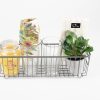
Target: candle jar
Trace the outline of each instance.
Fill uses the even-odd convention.
[[[19,69],[19,58],[14,58],[14,56],[19,56],[18,46],[16,42],[11,40],[6,40],[2,42],[1,45],[1,56],[7,56],[0,59],[1,60],[2,68],[3,72],[5,76],[14,76],[18,75]]]

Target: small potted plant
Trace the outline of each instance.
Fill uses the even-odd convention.
[[[85,57],[89,55],[91,55],[89,54],[93,51],[93,47],[89,45],[88,41],[90,40],[88,39],[86,39],[82,36],[78,36],[73,32],[68,30],[67,32],[66,30],[66,36],[62,44],[62,47],[64,55],[67,55],[67,65],[69,68],[70,73],[75,76],[77,76],[75,75],[81,76],[82,72],[83,74],[84,61]]]

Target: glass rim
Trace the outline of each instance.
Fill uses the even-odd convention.
[[[11,50],[15,50],[19,48],[19,43],[18,45],[17,41],[11,40],[5,40],[1,42],[0,45],[1,46],[0,49],[2,50],[6,50],[10,51]],[[6,48],[6,46],[8,43],[12,43],[14,47],[12,48]]]
[[[58,38],[53,36],[54,37],[46,37],[41,40],[41,43],[44,44],[56,44],[60,45],[61,43],[61,42]],[[50,42],[49,40],[50,38]],[[45,41],[46,40],[48,41]],[[53,42],[53,40],[54,40],[54,41]]]

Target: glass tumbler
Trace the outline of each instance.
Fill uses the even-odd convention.
[[[4,58],[5,57],[1,58],[0,59],[2,65],[2,69],[5,76],[14,76],[18,75],[19,71],[19,58],[14,58],[14,56],[19,56],[19,53],[18,46],[17,42],[10,40],[6,40],[2,42],[1,43],[1,56],[7,56]]]
[[[33,76],[34,72],[35,73],[34,71],[34,69],[35,71],[34,66],[36,66],[37,60],[35,57],[30,57],[32,58],[28,57],[28,56],[38,56],[39,54],[39,44],[40,40],[39,38],[40,28],[38,22],[39,21],[35,18],[27,18],[29,19],[25,19],[21,20],[20,27],[20,35],[19,33],[20,41],[20,46],[21,48],[24,52],[24,56],[27,56],[25,59],[24,57],[24,71],[25,75],[29,76]]]
[[[44,39],[43,38],[42,44],[43,42],[42,50],[43,48],[42,52],[42,56],[45,56],[43,59],[42,65],[44,65],[45,70],[47,74],[47,76],[56,76],[58,73],[58,69],[60,62],[60,58],[57,56],[61,56],[61,45],[59,40],[55,37],[49,37]]]

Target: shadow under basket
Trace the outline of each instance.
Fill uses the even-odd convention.
[[[87,75],[90,58],[90,55],[84,56],[84,58],[80,57],[70,57],[58,55],[56,50],[55,49],[59,48],[59,44],[40,44],[40,52],[38,56],[7,56],[0,56],[0,76],[3,77],[34,77],[81,77]],[[50,51],[54,52],[50,54],[52,55],[46,55],[47,51],[46,49],[48,45],[49,45],[50,49],[51,49],[52,46],[52,50]],[[56,52],[57,55],[55,55],[55,50]],[[44,52],[45,54],[45,55],[43,54]],[[59,54],[59,49],[58,52]],[[10,65],[9,63],[10,61]]]

